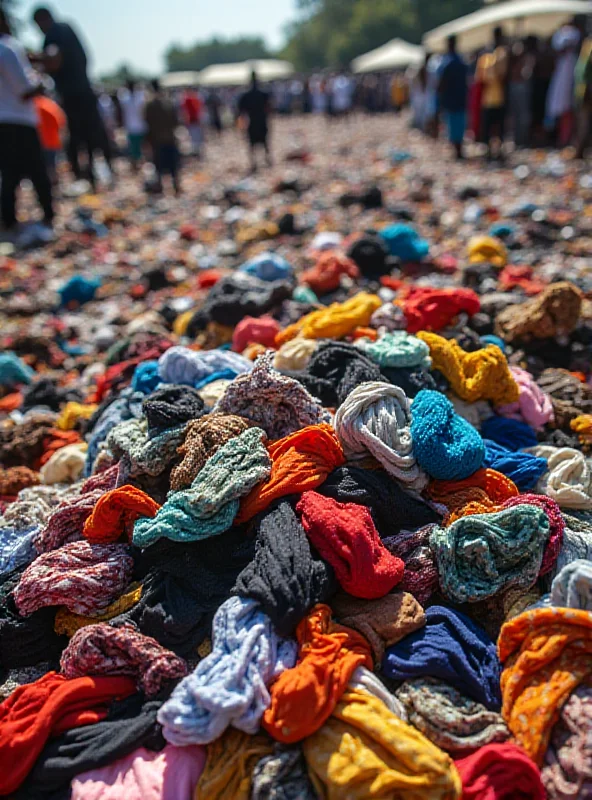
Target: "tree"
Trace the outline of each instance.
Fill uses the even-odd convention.
[[[209,40],[198,42],[187,48],[173,43],[166,53],[165,57],[168,71],[200,70],[211,64],[239,62],[250,59],[267,58],[271,55],[263,38],[256,36],[245,36],[229,39],[215,36]]]

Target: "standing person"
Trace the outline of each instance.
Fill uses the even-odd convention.
[[[448,37],[447,47],[448,51],[440,67],[439,97],[441,109],[444,113],[448,131],[448,137],[455,151],[457,159],[463,159],[463,143],[466,124],[466,114],[468,90],[468,68],[466,63],[456,50],[457,40],[455,35]]]
[[[532,102],[531,106],[533,138],[538,145],[546,142],[547,138],[545,131],[545,119],[547,95],[555,65],[555,55],[550,40],[541,40],[537,48],[533,77]]]
[[[0,8],[0,172],[2,177],[0,193],[0,215],[5,230],[11,234],[17,232],[16,191],[22,179],[29,178],[33,184],[44,214],[43,223],[26,231],[17,243],[23,246],[38,241],[47,242],[53,238],[53,227],[54,212],[52,198],[52,190],[37,130],[37,117],[32,98],[41,92],[41,86],[35,82],[24,50],[17,40],[12,37],[9,21],[5,12]]]
[[[498,141],[497,157],[502,159],[504,137],[506,92],[505,88],[508,69],[508,53],[504,41],[503,31],[501,27],[496,27],[493,32],[494,41],[492,50],[481,55],[477,63],[475,79],[482,84],[481,106],[482,110],[482,137],[487,146],[487,159],[491,158],[493,153],[492,144],[495,137]]]
[[[265,151],[268,165],[272,163],[268,141],[268,120],[270,109],[270,99],[268,93],[260,89],[256,73],[254,71],[251,76],[251,88],[241,96],[238,103],[238,114],[248,119],[247,130],[251,168],[254,173],[257,169],[257,164],[255,156],[255,149],[257,145],[262,145]]]
[[[509,72],[508,99],[508,112],[512,119],[515,147],[524,147],[529,145],[532,120],[532,101],[534,68],[536,61],[537,39],[533,36],[529,36],[522,42],[515,42],[511,50]]]
[[[574,95],[575,69],[582,40],[580,31],[574,21],[560,28],[554,35],[552,39],[552,46],[557,54],[557,58],[547,96],[546,115],[548,127],[556,130],[558,144],[562,147],[569,144],[573,131],[574,123]]]
[[[583,43],[575,73],[576,90],[575,95],[577,115],[576,148],[575,158],[584,158],[586,150],[591,145],[592,123],[592,37],[588,37]]]
[[[127,79],[125,88],[120,89],[118,95],[122,116],[123,126],[127,134],[128,153],[133,173],[137,171],[139,163],[142,157],[142,149],[144,137],[146,133],[146,123],[144,117],[145,95],[144,91],[136,85],[135,80]]]
[[[334,78],[331,86],[332,98],[332,108],[334,116],[348,116],[351,110],[353,97],[353,82],[346,74],[339,74]]]
[[[192,89],[187,89],[183,94],[180,105],[186,127],[191,140],[193,154],[199,158],[202,141],[201,119],[203,106],[202,101],[197,92]]]
[[[222,133],[223,128],[221,116],[221,110],[222,102],[219,96],[215,90],[211,90],[208,95],[206,102],[209,118],[209,122],[211,127],[216,133],[218,135]]]
[[[83,147],[87,150],[89,162],[89,179],[94,188],[96,183],[93,166],[93,154],[96,149],[102,151],[106,162],[111,172],[111,150],[106,130],[98,109],[97,97],[93,91],[87,73],[87,56],[78,36],[69,24],[56,21],[51,11],[45,7],[35,9],[33,19],[45,36],[42,55],[37,58],[44,66],[53,79],[67,118],[70,136],[67,151],[72,170],[77,180],[83,176],[79,162],[79,151]]]
[[[181,191],[179,179],[180,153],[177,146],[175,133],[178,123],[175,107],[163,94],[158,80],[154,79],[151,83],[153,95],[146,105],[144,113],[147,130],[147,138],[152,150],[153,161],[158,177],[157,191],[162,191],[162,177],[166,174],[170,174],[175,193],[179,195]]]
[[[98,99],[98,105],[99,111],[110,145],[112,153],[115,147],[115,135],[118,124],[118,107],[114,101],[114,97],[105,90],[99,92]]]
[[[426,79],[426,101],[425,132],[433,138],[437,139],[439,135],[440,111],[439,92],[440,72],[439,72],[443,57],[438,54],[433,54],[427,58]]]
[[[38,120],[38,131],[48,172],[52,185],[57,185],[57,158],[62,149],[62,134],[67,125],[66,118],[60,106],[48,97],[39,95],[33,98]]]

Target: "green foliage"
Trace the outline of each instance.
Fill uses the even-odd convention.
[[[165,58],[168,71],[200,70],[211,64],[239,62],[250,59],[270,57],[270,53],[263,38],[256,36],[243,36],[231,39],[215,37],[207,41],[196,42],[193,46],[186,48],[174,44],[166,51]]]
[[[424,33],[444,23],[477,10],[483,4],[480,0],[296,0],[300,17],[286,29],[287,43],[281,55],[294,63],[298,69],[306,70],[318,67],[346,67],[353,58],[398,37],[417,44]]]

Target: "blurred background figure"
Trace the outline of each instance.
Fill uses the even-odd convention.
[[[493,48],[479,57],[477,64],[475,79],[482,84],[481,104],[482,114],[481,131],[483,140],[487,146],[487,159],[495,157],[499,159],[503,158],[503,144],[505,132],[506,97],[506,86],[508,70],[508,53],[502,28],[496,27],[493,32]],[[497,150],[493,148],[493,142],[497,142]]]
[[[448,138],[454,149],[457,159],[463,158],[463,144],[466,125],[466,116],[468,85],[468,68],[466,62],[457,52],[456,47],[457,43],[456,36],[450,36],[448,40],[448,51],[440,66],[440,73],[439,94],[440,104],[448,130]]]
[[[119,91],[118,98],[121,110],[122,122],[127,138],[128,157],[133,171],[137,171],[140,162],[142,158],[142,151],[144,139],[146,132],[146,123],[144,117],[144,109],[146,101],[144,89],[138,87],[134,79],[127,79],[125,87]]]
[[[163,188],[162,179],[166,174],[170,175],[174,191],[178,196],[181,192],[179,176],[180,164],[180,156],[176,140],[176,130],[178,123],[177,113],[173,104],[162,91],[158,79],[151,81],[152,97],[146,104],[144,113],[147,130],[147,139],[151,147],[153,163],[157,174],[157,184],[155,188],[157,192],[162,192]]]
[[[272,163],[271,155],[268,140],[269,127],[268,122],[270,111],[270,98],[268,93],[260,88],[256,73],[254,71],[251,76],[251,86],[239,99],[238,108],[239,118],[243,120],[242,124],[246,131],[249,145],[249,155],[252,172],[257,172],[256,148],[260,145],[264,149],[268,166]]]
[[[184,92],[180,102],[180,106],[184,122],[190,137],[193,155],[199,158],[200,156],[203,139],[202,125],[203,107],[202,101],[197,91],[192,88],[188,88]]]

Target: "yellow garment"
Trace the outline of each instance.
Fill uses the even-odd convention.
[[[233,334],[234,328],[230,326],[223,325],[214,321],[207,322],[206,328],[197,335],[195,339],[195,343],[205,350],[215,349],[223,345],[231,342]]]
[[[274,367],[280,371],[296,371],[306,369],[312,355],[318,346],[316,340],[297,337],[282,345],[275,355],[274,360]]]
[[[572,430],[578,434],[579,441],[583,448],[588,449],[592,444],[592,414],[583,414],[571,420],[570,425],[571,430]]]
[[[500,240],[489,236],[475,236],[469,240],[467,247],[469,259],[470,263],[490,263],[498,267],[504,267],[507,263],[508,257],[506,248]]]
[[[59,635],[65,635],[71,638],[78,630],[86,626],[96,624],[101,622],[105,622],[127,611],[139,602],[142,592],[142,585],[134,583],[127,592],[111,604],[99,615],[91,617],[70,612],[66,607],[61,607],[56,614],[54,625],[54,631]]]
[[[434,333],[420,331],[415,335],[429,346],[432,360],[432,369],[437,369],[446,377],[455,393],[462,399],[468,402],[475,402],[479,400],[491,400],[495,406],[516,402],[519,397],[519,388],[510,371],[506,357],[497,345],[489,345],[484,348],[470,353],[463,350],[455,340],[448,340]]]
[[[326,800],[363,800],[367,798],[397,800],[454,800],[462,797],[462,784],[453,760],[413,727],[404,722],[391,712],[381,700],[359,689],[347,689],[331,717],[316,733],[304,740],[303,749],[312,781],[319,795]]]
[[[274,748],[273,740],[265,735],[248,735],[234,728],[228,728],[223,735],[207,746],[207,757],[206,764],[195,789],[194,800],[249,800],[253,769],[261,758],[272,753]]]
[[[276,223],[269,221],[264,221],[250,225],[240,227],[235,237],[236,241],[241,244],[244,244],[276,238],[279,234],[279,228]]]
[[[276,345],[280,346],[298,336],[308,339],[319,339],[324,338],[339,339],[351,333],[358,327],[365,327],[369,324],[373,313],[382,306],[382,302],[378,296],[362,292],[342,303],[334,303],[325,308],[311,312],[295,323],[287,327],[276,336]]]
[[[97,409],[97,405],[93,404],[83,404],[71,401],[66,404],[56,423],[56,427],[61,430],[70,430],[74,429],[79,419],[89,419]]]
[[[504,105],[505,97],[504,85],[508,64],[508,59],[506,47],[497,47],[493,53],[486,53],[481,56],[477,62],[475,78],[476,81],[483,83],[483,89],[481,101],[482,108],[497,108]]]
[[[173,332],[178,336],[184,336],[186,332],[188,325],[195,313],[195,309],[190,309],[178,315],[175,319],[173,323]]]

